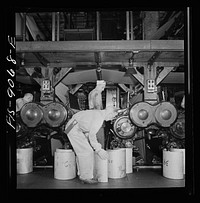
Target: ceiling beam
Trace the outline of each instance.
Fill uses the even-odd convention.
[[[150,65],[153,65],[154,61],[158,58],[161,52],[160,51],[156,51],[153,55],[148,61],[149,66]]]
[[[87,69],[85,70],[92,69],[96,69],[96,63],[94,62],[60,62],[58,63],[52,63],[48,64],[48,68],[60,67],[61,68],[68,68],[73,67],[77,69]],[[128,68],[130,67],[128,62],[102,62],[101,64],[101,68],[104,69],[116,69],[115,65],[116,66],[120,66]],[[171,67],[176,67],[185,63],[182,61],[166,62],[162,61],[164,62],[154,62],[157,66],[161,66],[166,67],[164,66]],[[37,66],[42,67],[40,63],[30,63],[26,62],[26,63],[24,66],[25,70],[27,68],[33,68]],[[134,62],[133,65],[133,67],[139,67],[146,66],[147,62]]]
[[[50,62],[44,57],[39,53],[35,52],[33,53],[38,60],[43,66],[47,67]]]
[[[167,77],[163,79],[162,84],[184,84],[185,82],[184,77],[184,73],[180,72],[170,72],[167,76]],[[37,82],[29,76],[24,76],[16,75],[16,81],[25,84],[35,85],[40,84],[40,81]],[[66,85],[76,84],[80,82],[80,81],[81,80],[76,79],[76,76],[73,81],[74,81],[73,83],[69,83],[67,79],[64,78],[62,82]],[[96,82],[96,76],[94,79],[90,77],[90,81],[86,80],[88,79],[83,79],[81,82],[82,83],[92,82]],[[131,85],[135,82],[136,82],[135,78],[133,78],[133,81],[125,79],[123,84],[132,84]],[[120,83],[122,85],[123,83]],[[119,81],[118,83],[119,84]]]
[[[49,41],[30,41],[22,42],[20,41],[16,42],[16,52],[88,52],[109,51],[163,51],[184,51],[184,41],[182,40],[128,40],[130,41],[124,40],[114,40],[116,41],[110,40],[101,40],[99,41],[53,41],[55,42]]]

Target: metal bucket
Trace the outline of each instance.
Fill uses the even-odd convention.
[[[180,151],[171,151],[163,150],[163,176],[167,178],[174,179],[182,179],[184,178],[183,171],[183,153]]]
[[[119,148],[121,149],[107,150],[109,158],[108,159],[108,178],[114,178],[112,179],[122,178],[126,176],[126,149],[124,148]]]
[[[23,148],[21,149],[17,149],[17,174],[25,174],[29,173],[33,171],[33,148]]]
[[[75,156],[74,152],[70,149],[56,149],[54,159],[54,178],[56,179],[63,180],[67,180],[72,179],[76,177],[76,165]]]
[[[108,182],[108,160],[106,159],[107,160],[102,160],[97,153],[94,153],[94,178],[98,180],[98,182]]]

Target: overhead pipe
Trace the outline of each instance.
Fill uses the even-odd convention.
[[[191,93],[191,78],[192,80],[191,73],[191,67],[192,69],[191,64],[192,66],[191,59],[192,50],[191,47],[193,47],[189,45],[191,45],[192,36],[191,38],[192,25],[190,23],[192,19],[192,9],[189,7],[187,7],[187,11],[186,16],[187,14],[186,18],[187,17],[186,21],[187,31],[187,51],[186,49],[187,53],[187,58],[188,56],[187,64],[187,68],[188,66],[187,71],[188,71],[187,74],[187,81],[186,79],[187,83],[188,87],[187,88],[189,97]]]
[[[57,13],[57,41],[59,41],[60,29],[60,15],[58,11]]]
[[[55,41],[55,27],[56,29],[55,24],[55,12],[52,12],[52,41]]]
[[[96,37],[98,41],[100,38],[100,14],[98,10],[96,13]]]
[[[95,61],[97,64],[96,72],[97,78],[97,80],[102,80],[102,72],[100,62],[101,64],[101,57],[100,52],[96,52],[94,53]]]
[[[126,40],[131,40],[129,39],[133,40],[134,39],[133,24],[133,11],[126,11]]]
[[[131,30],[131,40],[135,39],[134,38],[133,25],[133,11],[130,11],[130,16]]]
[[[97,80],[102,80],[102,70],[99,64],[96,70],[97,78]]]
[[[130,40],[130,36],[129,29],[130,25],[129,20],[129,11],[126,11],[126,40]]]

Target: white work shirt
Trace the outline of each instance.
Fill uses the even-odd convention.
[[[97,140],[96,134],[100,129],[102,126],[105,119],[105,111],[103,110],[83,110],[85,111],[81,111],[73,115],[72,119],[75,119],[78,123],[79,128],[87,135],[90,143],[94,150],[97,151],[101,149],[101,145]]]

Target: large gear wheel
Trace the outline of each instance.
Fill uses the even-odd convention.
[[[137,127],[131,123],[131,121],[128,116],[120,116],[120,117],[116,119],[113,125],[114,132],[115,132],[117,136],[123,139],[128,139],[133,137],[136,131]]]

